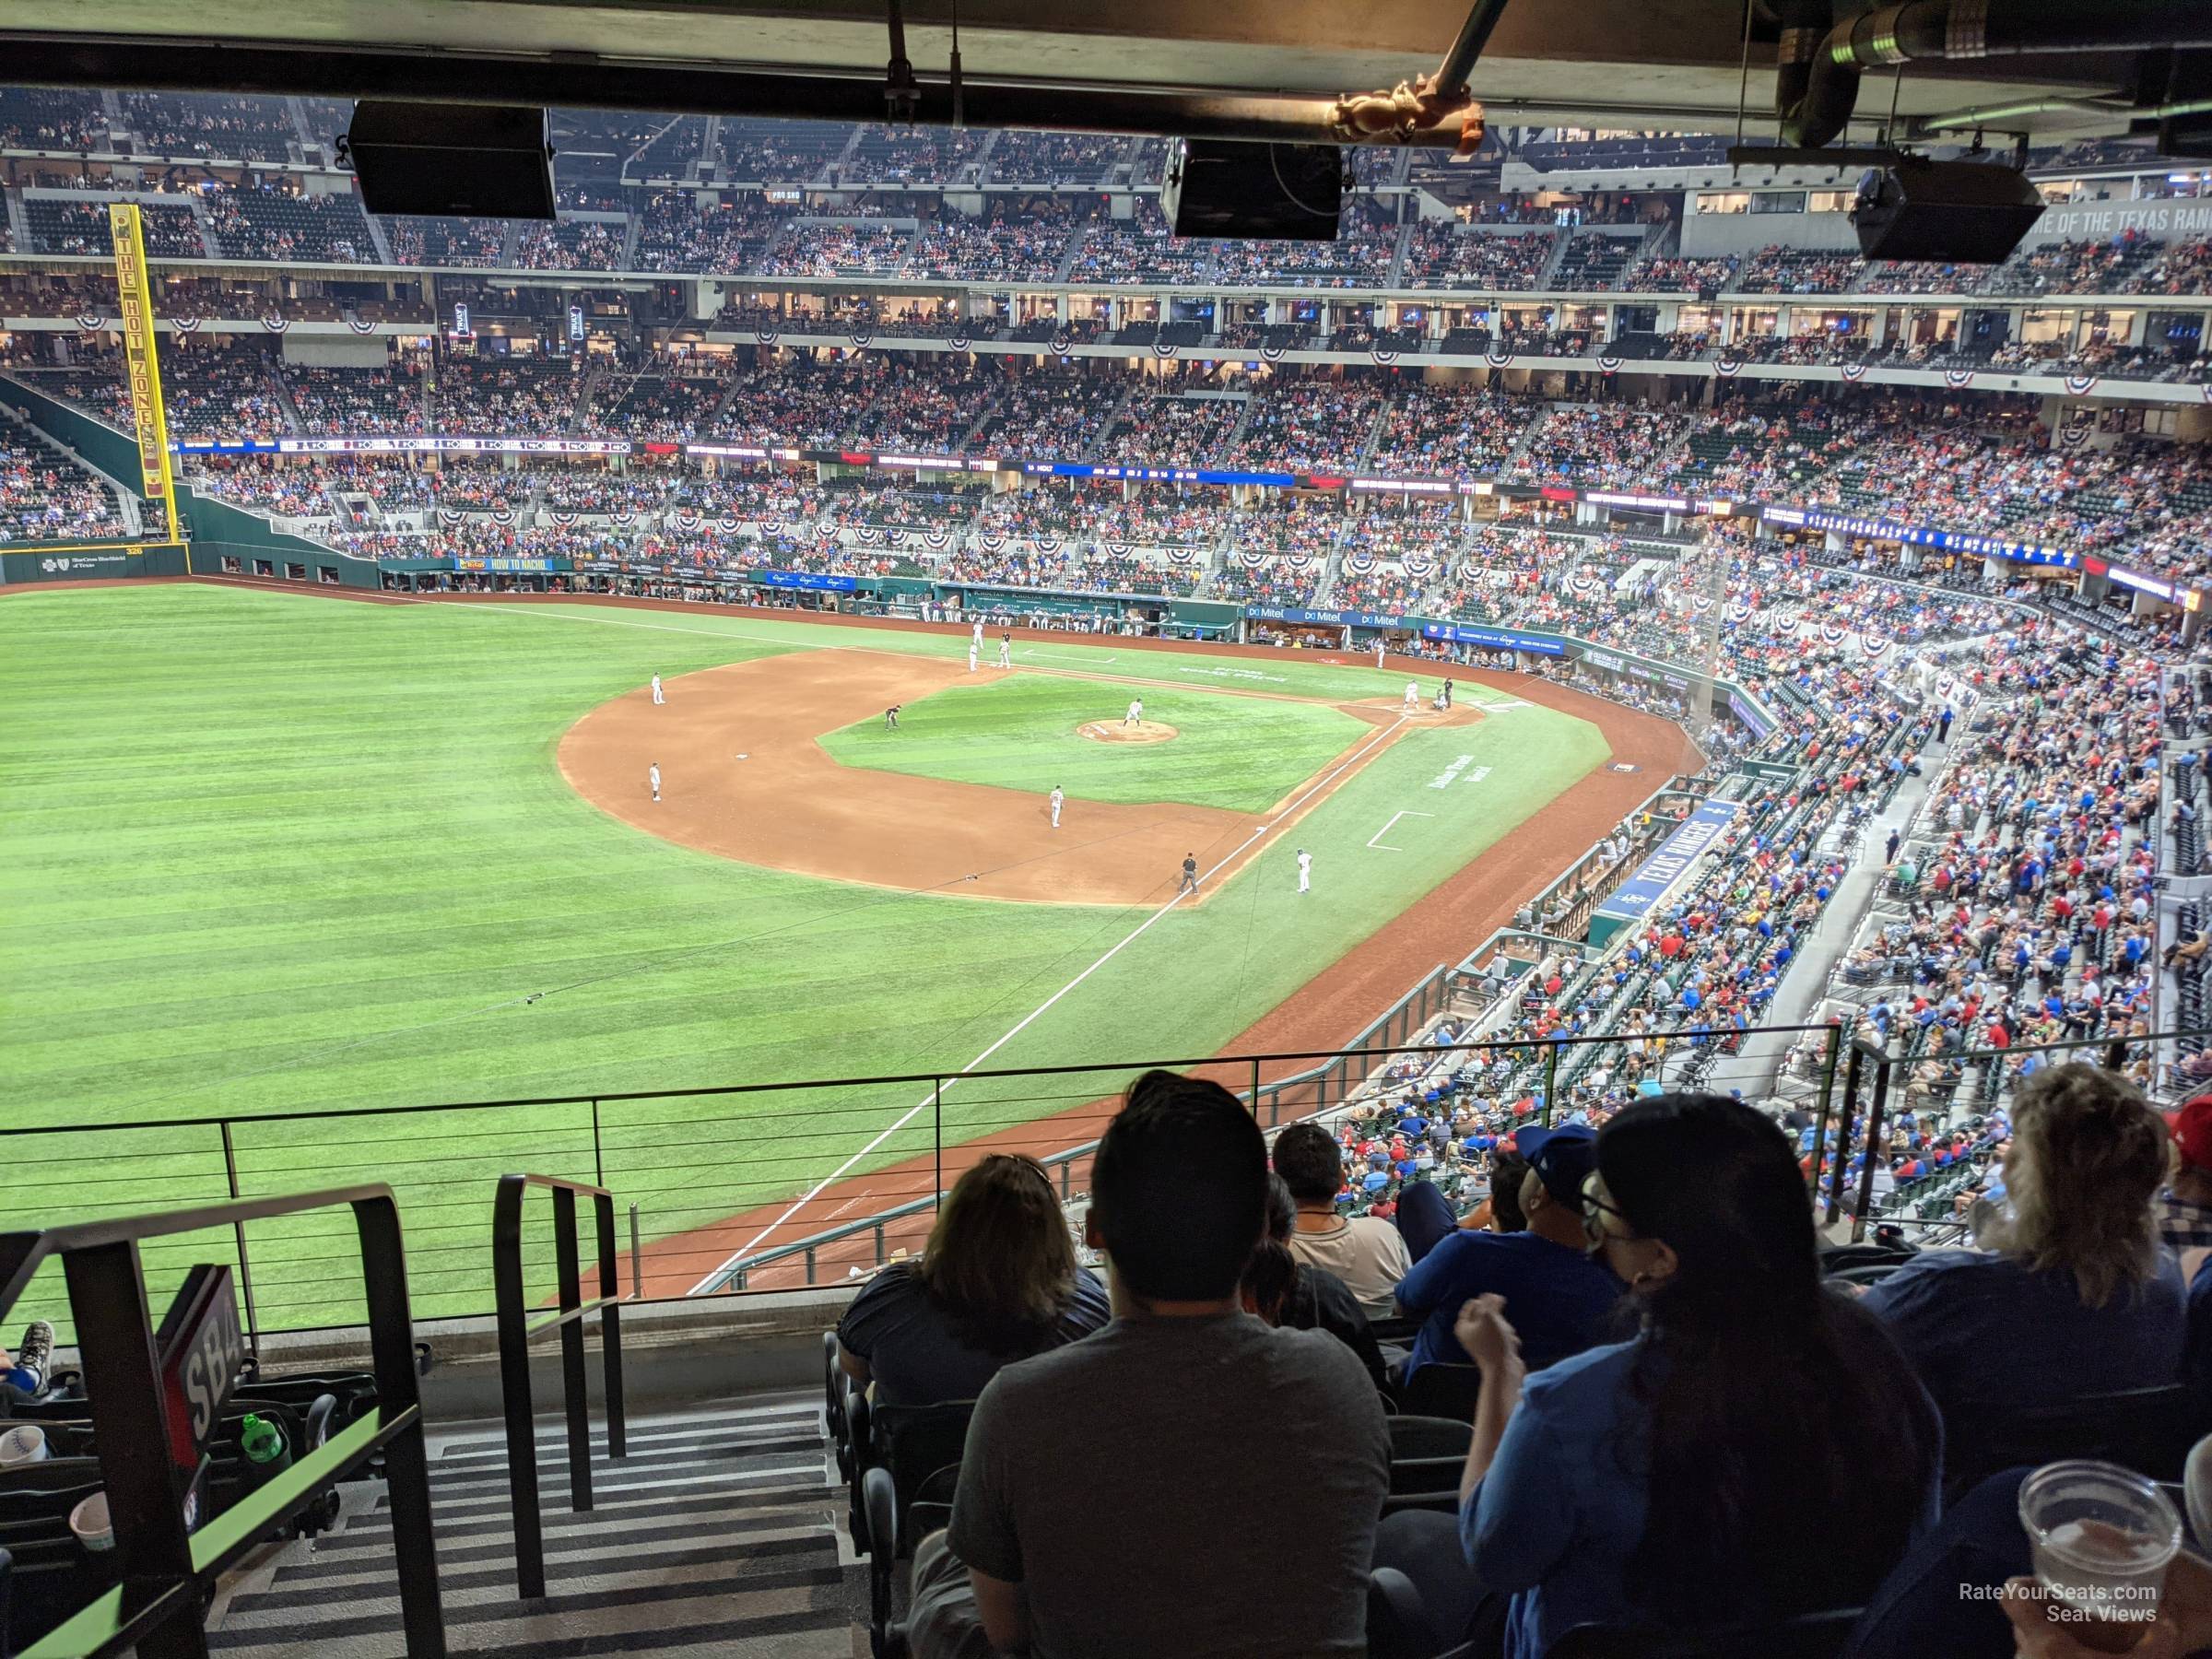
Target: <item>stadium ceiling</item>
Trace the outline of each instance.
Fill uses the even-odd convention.
[[[713,0],[245,0],[217,8],[151,0],[0,0],[0,80],[32,84],[387,96],[855,119],[884,114],[885,10],[844,0],[780,6]],[[964,0],[958,12],[967,119],[973,124],[1220,134],[1270,128],[1266,112],[1384,88],[1430,72],[1466,18],[1464,0]],[[1510,0],[1471,79],[1492,125],[1581,125],[1732,132],[1747,75],[1744,0]],[[1899,112],[1912,119],[1991,110],[1991,132],[2074,133],[2124,131],[2128,102],[2155,97],[2164,76],[2156,53],[2069,53],[1909,65],[1895,90]],[[912,0],[904,27],[926,121],[948,121],[951,0]],[[1752,137],[1773,134],[1775,27],[1766,0],[1755,0],[1745,96]],[[1852,135],[1868,136],[1890,112],[1891,78],[1871,72]]]

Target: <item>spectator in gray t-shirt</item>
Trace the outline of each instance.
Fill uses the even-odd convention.
[[[1025,1649],[1038,1659],[1169,1654],[1263,1659],[1363,1653],[1367,1572],[1388,1474],[1388,1438],[1379,1399],[1358,1358],[1328,1334],[1273,1328],[1240,1309],[1238,1278],[1262,1229],[1267,1189],[1266,1148],[1250,1112],[1218,1085],[1155,1071],[1137,1081],[1100,1146],[1092,1178],[1089,1241],[1107,1253],[1115,1319],[1085,1341],[1006,1367],[982,1394],[970,1429],[949,1531],[924,1540],[917,1552],[911,1641],[918,1659]]]

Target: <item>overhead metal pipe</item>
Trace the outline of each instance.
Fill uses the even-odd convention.
[[[2013,119],[2044,113],[2077,113],[2107,119],[2124,125],[2134,121],[2168,119],[2173,116],[2212,112],[2212,100],[2194,100],[2140,109],[2117,101],[2107,102],[2054,99],[1970,109],[1926,119],[1917,124],[1919,130],[1946,131],[1977,128]]]
[[[2009,0],[1994,7],[1990,0],[1897,0],[1840,23],[1829,32],[1813,59],[1805,95],[1792,105],[1782,102],[1783,84],[1778,76],[1778,108],[1784,142],[1809,147],[1823,146],[1843,131],[1852,117],[1864,69],[1928,59],[1958,60],[2044,53],[2119,51],[2212,45],[2212,6],[2174,6],[2170,0]]]

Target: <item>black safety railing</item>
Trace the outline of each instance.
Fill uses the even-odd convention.
[[[1898,1113],[1937,1104],[1952,1117],[1984,1116],[2007,1104],[2027,1068],[2086,1059],[2116,1073],[2145,1063],[2159,1042],[2194,1032],[2154,1031],[2117,1036],[2107,1034],[1990,1048],[1929,1046],[1920,1027],[1902,1027],[1889,1036],[1864,1030],[1853,1037],[1844,1052],[1842,1088],[1824,1091],[1814,1138],[1815,1147],[1828,1148],[1831,1098],[1836,1114],[1834,1147],[1814,1162],[1813,1194],[1823,1226],[1834,1226],[1848,1209],[1853,1243],[1862,1241],[1870,1225],[1959,1225],[1957,1215],[1916,1216],[1876,1207],[1877,1171],[1884,1167],[1885,1127]],[[1968,1194],[1967,1169],[1953,1167],[1961,1194]]]
[[[529,1352],[530,1341],[548,1330],[559,1330],[571,1509],[580,1513],[593,1509],[590,1427],[583,1323],[594,1312],[599,1318],[609,1455],[617,1460],[626,1455],[619,1311],[623,1297],[619,1289],[615,1208],[612,1194],[604,1188],[538,1174],[508,1174],[500,1179],[495,1198],[492,1248],[500,1374],[515,1544],[518,1594],[528,1599],[546,1595],[546,1580]],[[535,1321],[530,1317],[524,1274],[522,1225],[524,1196],[532,1186],[549,1190],[553,1205],[557,1307]],[[596,1221],[598,1295],[582,1297],[577,1218],[577,1198],[591,1198]]]
[[[111,1519],[117,1583],[25,1652],[25,1656],[103,1655],[135,1650],[147,1659],[199,1659],[209,1652],[202,1615],[218,1576],[312,1502],[330,1484],[381,1453],[387,1485],[406,1648],[412,1659],[433,1659],[446,1652],[406,1261],[397,1206],[389,1186],[368,1184],[0,1234],[0,1317],[13,1308],[42,1265],[58,1260],[65,1279]],[[140,1244],[341,1206],[353,1212],[379,1405],[193,1532],[186,1526],[187,1487],[174,1452],[172,1408],[161,1371]]]

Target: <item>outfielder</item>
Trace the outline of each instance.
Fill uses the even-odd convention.
[[[651,685],[652,702],[655,705],[663,705],[665,701],[661,677],[656,674],[652,677]]]
[[[661,772],[657,763],[650,763],[649,768],[649,780],[653,800],[657,804],[661,799]]]
[[[1135,699],[1129,703],[1124,724],[1125,727],[1140,724],[1142,720],[1143,706],[1141,699]]]
[[[1052,828],[1057,829],[1060,825],[1060,819],[1065,796],[1060,786],[1055,785],[1050,794],[1049,800]]]
[[[1010,644],[1010,633],[1003,632],[998,649],[997,667],[1004,669],[1011,669]]]
[[[1199,892],[1198,866],[1194,853],[1187,853],[1182,866],[1182,883],[1177,895],[1178,899],[1185,892],[1195,895]]]
[[[1312,860],[1310,853],[1301,848],[1297,851],[1296,860],[1298,871],[1298,891],[1302,894],[1310,891],[1310,874]]]

